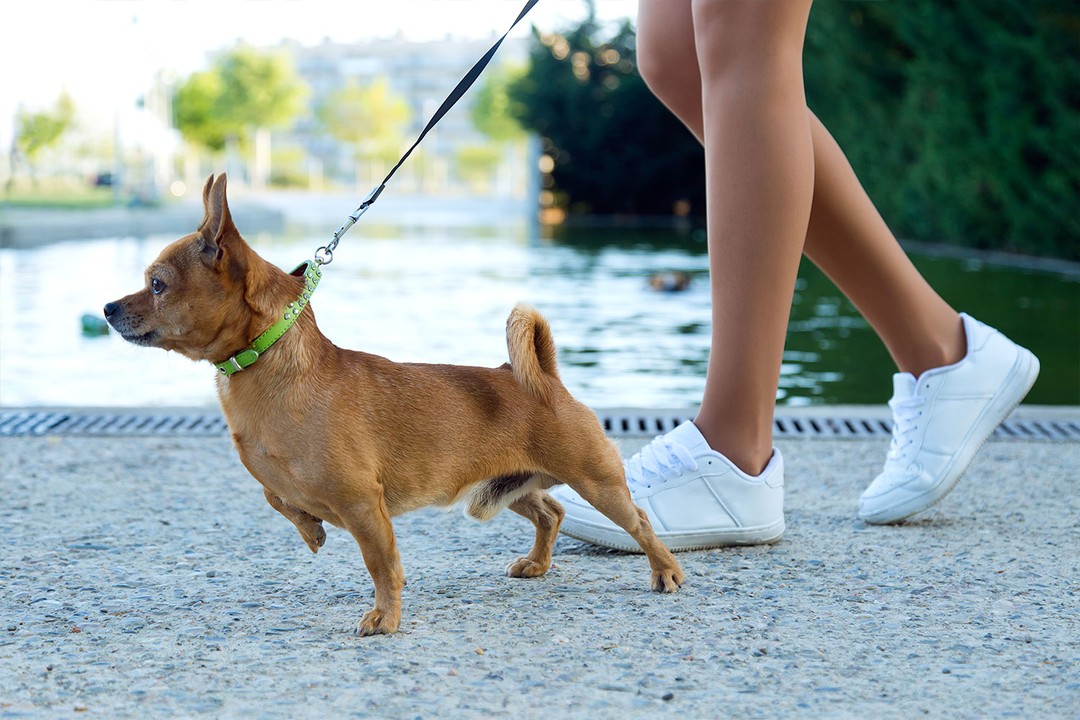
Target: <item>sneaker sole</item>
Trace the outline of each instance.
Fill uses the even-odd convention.
[[[903,521],[934,506],[948,495],[957,485],[978,452],[995,430],[1022,401],[1036,381],[1040,368],[1039,360],[1026,348],[1019,348],[1018,357],[1010,373],[999,389],[1000,396],[986,408],[963,441],[960,450],[954,458],[951,466],[946,470],[942,481],[926,494],[896,505],[879,509],[865,515],[860,512],[860,518],[869,524],[895,524]],[[1011,386],[1015,386],[1012,392],[1005,392]]]
[[[659,538],[671,552],[681,552],[719,548],[724,547],[774,544],[780,541],[785,531],[785,523],[782,519],[770,525],[752,528],[736,528],[728,531],[714,532],[658,534]],[[567,522],[565,519],[560,529],[561,533],[577,540],[591,544],[631,553],[642,554],[642,549],[630,536],[621,531],[584,523]]]

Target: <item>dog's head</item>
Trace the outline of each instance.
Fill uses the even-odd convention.
[[[259,278],[267,275],[262,265],[266,265],[243,240],[233,223],[226,198],[226,175],[208,178],[203,193],[205,216],[197,231],[170,243],[146,270],[144,289],[105,305],[104,314],[111,326],[132,343],[176,351],[194,360],[220,361],[246,345],[252,337],[251,328],[277,309],[260,307],[267,301]]]

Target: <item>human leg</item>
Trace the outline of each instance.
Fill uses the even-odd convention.
[[[814,161],[813,198],[803,252],[829,276],[861,312],[882,339],[900,371],[894,381],[894,442],[884,469],[860,499],[860,515],[869,522],[896,522],[934,505],[952,489],[985,439],[1027,392],[1038,373],[1037,358],[970,317],[958,315],[919,274],[868,197],[839,146],[819,119],[809,112]],[[639,21],[639,68],[650,87],[701,142],[705,137],[701,75],[695,65],[693,18],[686,5],[653,0],[642,0]],[[695,422],[702,424],[708,419],[700,414]]]
[[[851,300],[883,340],[898,367],[890,406],[893,412],[893,440],[882,471],[860,497],[859,514],[867,523],[897,523],[939,503],[957,484],[981,446],[1031,388],[1040,370],[1037,358],[996,331],[965,314],[957,314],[921,276],[904,253],[859,182],[845,156],[823,124],[811,113],[817,183],[804,252]]]
[[[818,119],[808,111],[814,158],[813,196],[804,249],[857,305],[883,339],[902,372],[897,375],[898,393],[893,400],[897,437],[884,471],[863,496],[859,513],[869,522],[896,522],[937,502],[951,489],[981,443],[1026,392],[1039,370],[1035,357],[969,317],[960,318],[919,275],[870,201],[839,147]],[[627,477],[634,501],[647,510],[660,537],[673,549],[770,542],[782,535],[783,464],[777,452],[760,476],[750,477],[713,450],[695,427],[715,438],[707,413],[700,413],[694,422],[656,439],[627,462]],[[641,0],[638,30],[638,66],[649,87],[701,141],[706,137],[692,6],[663,0]],[[569,535],[614,548],[611,530],[579,497],[555,492],[568,508],[563,530]],[[909,484],[910,468],[923,463],[939,465],[933,476]],[[932,387],[935,407],[923,420],[915,404],[923,405]],[[945,458],[922,457],[922,447]]]
[[[927,370],[959,361],[965,354],[965,335],[959,315],[926,281],[910,261],[863,188],[841,149],[826,128],[814,114],[810,113],[816,176],[814,198],[804,251],[808,258],[823,271],[852,302],[885,344],[899,370],[918,376]]]
[[[707,192],[707,217],[712,303],[712,340],[703,401],[697,417],[699,428],[711,446],[751,476],[762,472],[772,455],[772,426],[777,386],[793,291],[810,212],[814,180],[812,138],[805,110],[802,77],[802,45],[810,2],[762,2],[737,0],[695,0],[691,8],[701,83]]]
[[[642,2],[644,45],[657,25],[676,17],[675,35],[690,29],[690,43],[681,43],[679,62],[649,65],[652,56],[639,45],[639,61],[645,61],[646,80],[674,70],[671,77],[698,77],[698,113],[705,120],[701,134],[706,150],[709,249],[712,303],[712,342],[703,403],[694,423],[687,423],[643,448],[626,466],[631,498],[643,508],[660,537],[674,550],[774,542],[783,535],[783,460],[772,446],[773,411],[789,311],[813,193],[813,153],[802,88],[801,51],[809,2],[756,2],[697,0],[692,4]],[[592,501],[567,489],[553,492],[567,507],[562,531],[572,536],[611,547],[632,547],[621,532],[589,507]]]
[[[957,313],[925,281],[907,257],[861,185],[838,144],[818,118],[808,110],[812,136],[814,164],[813,197],[803,251],[857,307],[884,342],[900,371],[918,375],[926,370],[959,361],[965,350],[964,331]],[[640,0],[638,32],[639,70],[652,91],[687,127],[699,141],[704,142],[701,75],[698,66],[690,3],[673,3],[662,0]]]

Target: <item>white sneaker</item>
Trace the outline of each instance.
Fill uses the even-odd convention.
[[[633,501],[645,511],[657,536],[672,552],[735,545],[749,545],[777,542],[785,530],[783,511],[783,461],[779,450],[774,449],[772,459],[759,477],[748,476],[722,455],[712,450],[693,422],[688,421],[666,434],[656,438],[626,462],[626,476]],[[632,552],[642,552],[636,542],[623,530],[593,508],[568,486],[559,486],[550,493],[563,504],[566,512],[560,531],[570,537],[601,546]]]
[[[961,312],[967,340],[967,354],[959,363],[926,371],[917,379],[909,373],[894,374],[894,394],[889,403],[894,415],[893,439],[883,470],[860,497],[859,516],[868,523],[879,524],[895,523],[931,507],[945,497],[956,485],[977,451],[997,427],[1022,400],[1038,376],[1039,362],[1031,352],[1013,343],[997,331]]]

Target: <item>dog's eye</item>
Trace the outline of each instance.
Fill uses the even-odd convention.
[[[162,293],[166,288],[166,284],[161,281],[157,278],[151,278],[151,289],[154,295],[158,295]]]

